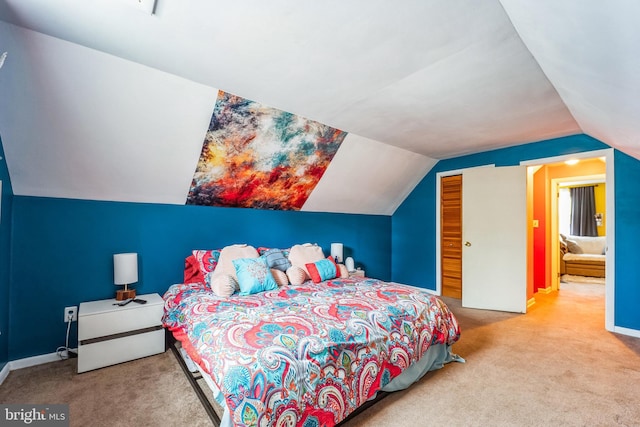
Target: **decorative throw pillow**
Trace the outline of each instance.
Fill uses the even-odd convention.
[[[285,272],[292,265],[288,258],[284,254],[282,250],[273,248],[266,251],[261,255],[267,260],[267,263],[270,268],[279,270]]]
[[[307,269],[309,272],[310,276],[314,283],[318,283],[325,280],[329,280],[337,277],[338,273],[338,268],[334,261],[329,256],[329,258],[306,264]]]
[[[205,276],[216,268],[220,254],[220,249],[214,250],[193,250],[191,255],[185,259],[184,283],[205,283]]]
[[[258,251],[252,246],[244,244],[237,244],[224,247],[221,251],[219,257],[214,273],[219,274],[226,274],[231,276],[238,281],[236,270],[233,264],[233,260],[244,258],[258,258]]]
[[[287,270],[286,274],[288,278],[291,285],[300,285],[304,283],[307,279],[307,273],[301,268],[296,266],[292,266]]]
[[[340,274],[336,277],[345,278],[349,278],[349,273],[347,267],[343,264],[337,264],[338,269]]]
[[[240,288],[240,295],[246,295],[253,294],[265,291],[277,289],[278,286],[263,256],[255,258],[246,258],[234,259],[232,262],[236,271]]]
[[[278,285],[279,286],[285,286],[289,284],[289,281],[286,273],[283,271],[276,269],[272,268],[270,269],[272,276],[273,274],[274,279]]]
[[[185,258],[185,264],[183,274],[183,283],[187,284],[192,283],[204,283],[204,276],[201,271],[199,267],[198,263],[196,259],[193,255],[188,256],[190,257]]]
[[[565,242],[561,240],[559,246],[561,254],[560,255],[561,257],[565,255],[564,254],[570,253],[567,246]]]
[[[578,245],[576,241],[568,239],[567,238],[566,243],[567,247],[570,253],[577,254],[582,254],[583,252],[582,248]]]
[[[238,289],[239,291],[239,286],[235,279],[230,275],[219,273],[218,274],[212,273],[208,273],[205,279],[207,283],[215,295],[226,298],[234,294]]]
[[[320,246],[308,243],[301,245],[295,245],[290,249],[289,260],[292,265],[303,269],[307,275],[307,277],[310,277],[308,270],[306,268],[306,264],[315,262],[324,259],[326,259]]]

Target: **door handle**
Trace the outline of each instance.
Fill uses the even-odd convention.
[[[471,243],[467,241],[465,242],[465,246],[470,247],[471,245]]]

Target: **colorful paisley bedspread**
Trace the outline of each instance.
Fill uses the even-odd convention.
[[[413,287],[370,279],[337,279],[316,284],[308,282],[300,286],[285,286],[276,290],[248,296],[217,297],[203,284],[174,285],[166,292],[164,324],[171,330],[194,361],[210,374],[224,396],[234,424],[240,426],[331,426],[337,424],[423,355],[432,343],[453,345],[461,335],[457,321],[446,305],[436,297]]]

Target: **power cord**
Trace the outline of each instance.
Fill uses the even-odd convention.
[[[67,324],[66,341],[65,346],[60,346],[57,350],[57,354],[60,358],[60,359],[64,360],[77,357],[77,353],[73,352],[69,347],[69,340],[70,328],[72,321],[71,314],[67,314],[67,321],[66,319]]]

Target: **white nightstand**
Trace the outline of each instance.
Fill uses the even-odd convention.
[[[79,307],[78,320],[78,373],[87,371],[160,353],[165,351],[165,337],[162,321],[164,302],[158,294],[138,295],[136,298],[146,300],[146,304],[131,302],[124,306],[112,305],[118,301],[113,299],[81,303]]]

